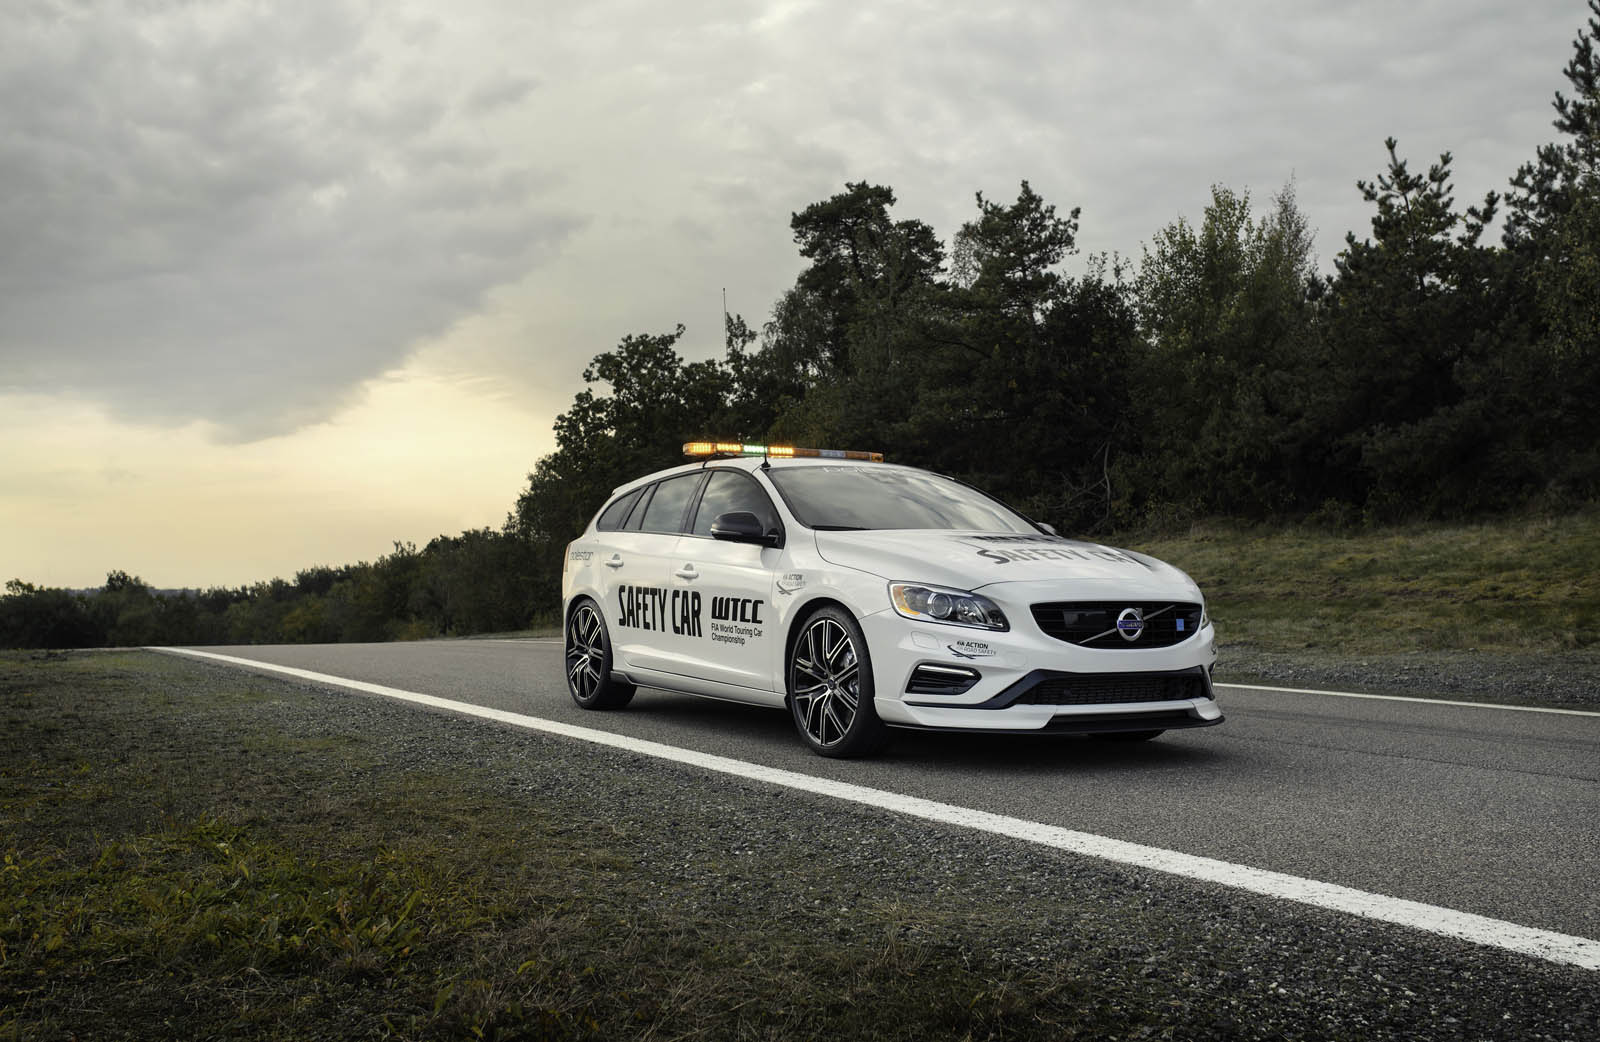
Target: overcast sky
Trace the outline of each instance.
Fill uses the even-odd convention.
[[[1353,184],[1380,171],[1389,134],[1418,168],[1452,150],[1459,205],[1479,200],[1554,136],[1550,102],[1587,12],[1582,0],[1355,2],[832,2],[766,3],[455,0],[445,3],[8,0],[0,13],[0,578],[89,587],[118,567],[160,586],[234,585],[382,555],[393,543],[501,523],[580,382],[583,363],[627,334],[689,326],[681,346],[691,358],[721,353],[721,302],[758,324],[799,270],[788,215],[861,179],[894,187],[898,216],[925,219],[945,238],[974,213],[973,192],[1009,202],[1022,179],[1063,210],[1082,206],[1081,249],[1131,254],[1177,216],[1198,217],[1215,182],[1266,199],[1292,177],[1326,270],[1350,229],[1365,237],[1370,215]]]

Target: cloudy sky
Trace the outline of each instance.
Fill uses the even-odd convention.
[[[162,587],[232,585],[379,556],[394,542],[500,524],[581,381],[583,363],[627,334],[687,325],[686,355],[720,354],[722,302],[758,323],[800,268],[787,228],[789,214],[860,179],[894,187],[900,216],[925,219],[946,238],[973,213],[973,192],[1009,201],[1023,178],[1060,209],[1082,206],[1082,250],[1131,253],[1176,216],[1197,217],[1217,182],[1265,199],[1292,177],[1326,269],[1351,228],[1364,236],[1369,215],[1353,184],[1381,170],[1386,135],[1419,167],[1451,149],[1461,206],[1497,188],[1553,134],[1550,102],[1587,11],[1581,0],[1051,2],[547,2],[540,0],[273,3],[224,0],[10,0],[0,8],[0,559],[0,579],[89,587],[120,567]]]

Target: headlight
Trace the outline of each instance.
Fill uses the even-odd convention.
[[[972,592],[921,584],[896,582],[889,585],[890,600],[896,611],[902,616],[920,621],[959,625],[1002,631],[1010,628],[1002,611],[989,599]]]

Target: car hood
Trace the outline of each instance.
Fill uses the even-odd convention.
[[[1097,544],[1041,534],[1036,536],[1001,533],[929,530],[815,531],[818,553],[830,563],[878,575],[888,580],[915,581],[972,590],[997,583],[1066,580],[1109,582],[1137,588],[1199,594],[1192,580],[1182,571],[1146,555]]]

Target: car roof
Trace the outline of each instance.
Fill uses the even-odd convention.
[[[811,457],[795,458],[729,456],[704,459],[650,473],[613,488],[612,497],[664,478],[706,469],[735,469],[747,472],[763,469],[763,463],[774,469],[817,466],[886,468],[911,470],[916,468],[874,461]]]

